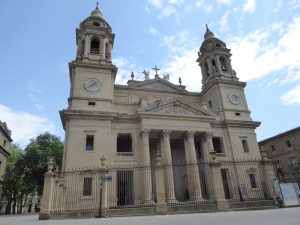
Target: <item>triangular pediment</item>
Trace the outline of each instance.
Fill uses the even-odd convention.
[[[214,118],[217,116],[216,115],[209,111],[203,108],[197,107],[194,106],[181,100],[174,100],[172,101],[164,102],[155,105],[149,106],[140,110],[139,109],[139,113],[145,114],[149,114],[170,115],[185,116],[198,117],[205,117]]]
[[[155,91],[178,92],[182,93],[183,92],[187,92],[184,86],[179,86],[175,85],[168,81],[160,78],[154,78],[156,79],[146,80],[142,82],[139,82],[133,85],[134,88],[142,89],[146,89]]]

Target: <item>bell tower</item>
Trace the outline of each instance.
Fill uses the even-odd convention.
[[[230,57],[231,57],[230,49],[227,48],[225,43],[214,36],[213,32],[209,30],[208,26],[206,24],[206,32],[204,36],[204,41],[202,44],[198,53],[198,57],[197,61],[201,67],[203,88],[206,88],[209,84],[209,83],[215,79],[234,80],[238,80],[236,76],[235,71],[232,69]]]
[[[85,20],[81,22],[79,28],[76,29],[76,40],[77,50],[76,59],[69,64],[70,78],[71,87],[69,101],[69,108],[77,110],[93,110],[110,111],[114,93],[114,84],[117,71],[117,67],[112,64],[111,58],[115,35],[112,31],[112,27],[107,23],[98,7],[98,2],[97,6]]]
[[[76,31],[77,56],[77,60],[84,62],[88,62],[105,64],[111,64],[111,54],[113,46],[115,34],[113,34],[110,26],[105,20],[101,12],[98,7],[98,2],[95,10],[92,11],[90,16],[80,23],[80,27]]]
[[[214,34],[206,25],[206,30],[203,43],[201,45],[198,55],[197,61],[201,69],[202,77],[202,90],[201,95],[203,100],[212,111],[218,112],[224,120],[244,120],[248,121],[253,119],[250,118],[250,112],[248,108],[246,98],[244,92],[245,82],[241,82],[237,77],[235,72],[232,67],[230,58],[232,55],[224,42],[217,38],[216,38]]]

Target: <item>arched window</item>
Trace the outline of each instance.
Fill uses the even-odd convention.
[[[217,70],[216,63],[214,59],[212,59],[212,66],[215,73]]]
[[[222,72],[223,71],[228,71],[226,63],[226,58],[223,56],[222,55],[219,59]]]
[[[99,27],[100,25],[101,24],[97,21],[95,21],[94,20],[93,25]]]
[[[203,64],[204,68],[204,72],[207,77],[211,76],[210,75],[208,64],[207,62],[204,62],[204,66]]]
[[[99,54],[100,52],[100,40],[98,38],[94,37],[93,37],[91,41],[90,52],[95,54]]]

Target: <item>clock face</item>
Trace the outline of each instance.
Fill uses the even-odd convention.
[[[229,97],[229,101],[233,104],[236,105],[240,104],[240,99],[237,94],[233,93],[231,93],[227,96]]]
[[[96,92],[100,90],[101,88],[101,83],[98,79],[94,78],[90,78],[86,80],[84,86],[86,90],[92,92]]]

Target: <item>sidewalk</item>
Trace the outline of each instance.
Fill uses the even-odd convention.
[[[183,214],[155,216],[124,217],[107,218],[95,219],[97,218],[87,219],[77,219],[55,220],[38,221],[38,215],[18,215],[0,216],[0,225],[202,225],[200,224],[207,225],[300,225],[300,210],[299,206],[294,208],[288,208],[264,210],[241,211],[221,212],[190,214]]]

